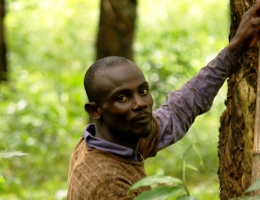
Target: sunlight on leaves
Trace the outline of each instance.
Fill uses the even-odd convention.
[[[10,158],[16,156],[24,156],[29,154],[18,151],[15,151],[13,152],[0,152],[0,158]]]
[[[186,164],[185,167],[191,169],[195,171],[199,171],[198,170],[195,166],[189,165]]]
[[[172,177],[168,176],[158,175],[153,175],[155,176],[150,176],[143,179],[139,181],[132,186],[131,185],[130,190],[132,190],[138,188],[142,186],[149,186],[155,184],[163,184],[174,185],[179,185],[183,184],[182,180]]]
[[[193,196],[186,195],[182,195],[176,198],[178,199],[175,200],[197,200],[197,198]]]
[[[159,200],[166,199],[170,197],[183,191],[183,188],[181,187],[170,187],[172,188],[166,187],[160,187],[162,188],[157,188],[153,190],[142,193],[137,197],[136,196],[135,200]]]

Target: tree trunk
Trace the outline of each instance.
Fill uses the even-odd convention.
[[[125,0],[121,1],[115,0],[101,0],[100,9],[100,15],[99,28],[97,40],[96,45],[96,60],[108,56],[121,56],[133,60],[133,55],[132,46],[135,27],[136,12],[137,4],[137,0]]]
[[[6,50],[4,32],[4,24],[5,6],[5,2],[4,0],[0,0],[0,81],[7,80],[7,69],[6,54]]]
[[[251,184],[252,161],[255,117],[255,110],[257,77],[258,59],[258,47],[252,49],[242,56],[239,61],[241,69],[229,77],[227,99],[225,103],[227,107],[221,117],[221,123],[219,141],[219,153],[218,151],[220,162],[218,174],[220,181],[220,199],[226,200],[232,197],[237,197],[242,195],[243,193]],[[231,19],[230,38],[234,37],[234,36],[244,12],[253,4],[253,0],[230,0],[231,10]]]

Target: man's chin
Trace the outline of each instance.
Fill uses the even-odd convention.
[[[142,125],[143,126],[133,127],[132,131],[132,135],[134,135],[140,138],[144,138],[148,136],[152,131],[152,123],[151,122],[147,123]]]
[[[132,135],[136,135],[134,136],[141,138],[144,138],[150,135],[151,134],[151,130],[149,129],[150,130],[145,129],[147,130],[140,131],[140,130]]]

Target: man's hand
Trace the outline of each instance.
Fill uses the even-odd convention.
[[[259,36],[260,24],[260,4],[259,0],[257,0],[255,4],[246,12],[243,15],[238,29],[236,33],[236,34],[227,47],[233,55],[237,58],[238,58],[245,52],[249,49],[257,44]]]

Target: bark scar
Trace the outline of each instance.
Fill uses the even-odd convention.
[[[246,74],[252,70],[250,69],[246,70],[242,75],[241,78],[239,78],[237,82],[235,84],[232,89],[232,93],[228,95],[228,98],[232,96],[235,89],[237,88],[238,84],[239,83],[243,80],[242,79],[245,75]]]

